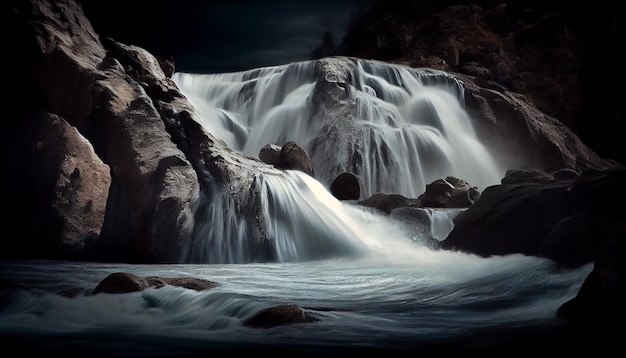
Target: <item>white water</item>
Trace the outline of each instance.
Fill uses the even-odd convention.
[[[317,62],[310,61],[233,73],[209,75],[177,73],[172,77],[181,90],[203,117],[203,124],[208,131],[226,142],[228,146],[247,155],[257,157],[261,148],[267,144],[283,145],[286,141],[293,140],[308,152],[312,161],[316,178],[327,187],[340,172],[349,171],[361,178],[362,200],[377,192],[400,194],[410,197],[416,197],[423,193],[426,185],[437,179],[454,175],[481,189],[499,182],[505,172],[477,139],[470,119],[463,109],[463,88],[459,81],[442,72],[416,69],[373,61],[360,60],[355,63],[337,59],[334,67],[347,77],[343,90],[345,97],[334,101],[324,100],[322,104],[315,104],[316,86],[324,77]]]
[[[333,354],[421,349],[433,345],[445,350],[456,344],[473,348],[498,344],[497,337],[512,328],[555,323],[555,312],[561,304],[574,296],[591,267],[557,272],[548,260],[514,255],[486,259],[455,252],[433,251],[423,248],[408,252],[396,251],[394,257],[342,258],[293,263],[217,265],[138,265],[25,261],[0,263],[2,286],[0,293],[0,336],[6,349],[14,347],[25,353],[32,352],[75,357],[133,356],[137,357],[180,356],[195,354],[235,353],[239,351],[292,350],[297,354],[319,352]],[[125,294],[91,294],[97,284],[109,274],[117,271],[129,272],[142,276],[180,277],[187,276],[209,279],[220,283],[217,288],[202,292],[171,286]],[[266,329],[245,328],[243,321],[266,307],[296,303],[320,321]],[[387,249],[407,249],[390,242]]]
[[[415,198],[424,192],[426,184],[451,175],[466,180],[472,185],[481,188],[498,183],[503,172],[477,139],[470,120],[463,108],[463,88],[459,81],[442,72],[415,69],[373,61],[350,61],[335,59],[328,63],[328,73],[323,73],[321,65],[313,60],[234,73],[208,75],[177,73],[172,77],[200,115],[199,124],[234,150],[255,157],[266,144],[281,144],[293,139],[310,153],[315,172],[315,179],[298,172],[268,170],[259,174],[262,190],[263,219],[270,253],[260,251],[257,246],[249,244],[251,227],[258,224],[237,216],[230,198],[218,195],[210,199],[206,230],[184,247],[181,262],[208,263],[240,263],[264,261],[268,255],[278,262],[296,262],[334,257],[351,257],[386,247],[377,243],[383,235],[406,241],[411,236],[380,216],[336,200],[327,190],[333,179],[342,172],[349,171],[360,177],[363,198],[379,192],[399,194]],[[458,211],[427,211],[433,215],[432,236],[442,241],[452,228],[452,219]],[[340,81],[345,80],[338,95],[331,93],[333,89],[315,89],[331,74]]]

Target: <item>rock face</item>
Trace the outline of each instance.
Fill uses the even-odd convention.
[[[19,230],[23,230],[28,240],[7,247],[10,256],[30,258],[51,255],[62,259],[77,260],[83,259],[83,251],[98,241],[105,216],[106,200],[111,183],[110,167],[102,162],[89,142],[73,127],[57,115],[45,113],[33,118],[31,123],[25,129],[29,134],[24,141],[10,148],[8,162],[12,175],[8,176],[6,185],[13,187],[27,183],[31,189],[16,197],[16,192],[9,197],[19,199],[11,211],[23,216],[24,224]]]
[[[94,180],[80,166],[72,178],[73,167],[67,180],[71,183],[83,178],[81,193],[91,193],[92,210],[102,210],[101,203],[107,203],[103,218],[86,217],[88,221],[72,224],[83,229],[76,231],[71,240],[78,243],[62,250],[50,251],[30,247],[29,243],[37,242],[37,233],[23,230],[2,254],[6,257],[35,256],[36,251],[49,258],[72,257],[76,258],[138,262],[177,262],[182,244],[195,237],[194,212],[202,208],[200,200],[220,192],[236,191],[235,201],[240,200],[254,206],[253,176],[249,169],[262,163],[243,157],[230,158],[231,152],[209,134],[204,132],[194,119],[194,111],[151,54],[143,49],[118,43],[111,39],[101,42],[77,3],[72,0],[53,2],[35,1],[12,4],[8,25],[16,31],[8,46],[25,49],[11,57],[9,65],[11,69],[9,102],[13,105],[8,117],[10,125],[4,136],[6,148],[22,148],[22,143],[29,141],[39,117],[61,118],[92,146],[95,154],[110,170],[110,179],[100,170],[101,177]],[[11,173],[6,190],[16,207],[25,207],[21,200],[34,190],[40,190],[39,197],[56,197],[70,186],[47,182],[45,186],[36,187],[16,176],[39,172],[41,161],[23,163],[16,174],[6,160],[5,173]],[[28,227],[31,214],[17,209],[9,214],[9,221],[20,227]],[[65,233],[51,225],[39,229],[49,233],[43,236],[51,243],[63,242]],[[65,212],[59,222],[72,223],[72,212]],[[60,157],[72,157],[71,148],[58,148],[68,153],[56,153]],[[40,202],[42,211],[53,210],[52,204]]]

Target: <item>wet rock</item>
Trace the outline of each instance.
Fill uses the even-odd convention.
[[[141,291],[151,286],[146,278],[123,272],[117,272],[109,275],[98,284],[94,290],[94,294],[103,293],[125,293]]]
[[[331,193],[335,197],[340,200],[358,200],[360,197],[360,184],[358,178],[354,174],[347,172],[343,172],[336,177],[331,184],[329,189]]]
[[[365,199],[357,202],[358,204],[364,206],[372,208],[379,210],[385,214],[389,214],[395,209],[402,207],[418,207],[419,205],[417,199],[411,199],[399,194],[393,194],[377,193]]]
[[[268,308],[257,313],[243,322],[244,326],[252,328],[270,328],[283,325],[287,325],[299,323],[308,323],[318,321],[319,319],[309,314],[298,305],[293,304],[291,305],[285,305]]]
[[[267,144],[261,148],[259,154],[259,159],[266,163],[274,166],[279,165],[281,157],[281,147],[277,145],[273,144]]]
[[[141,291],[150,287],[159,288],[169,285],[181,287],[198,291],[208,290],[219,285],[212,281],[198,278],[188,277],[158,277],[154,276],[144,277],[125,272],[116,272],[109,275],[98,284],[94,290],[94,294],[101,293],[125,293]]]
[[[283,169],[294,170],[299,170],[311,176],[314,176],[314,169],[310,158],[307,152],[294,141],[289,141],[282,145],[280,160],[276,167]]]
[[[480,192],[476,187],[472,187],[464,180],[449,176],[444,179],[438,179],[427,185],[424,193],[418,197],[419,207],[450,208],[463,208],[471,206],[480,196]]]

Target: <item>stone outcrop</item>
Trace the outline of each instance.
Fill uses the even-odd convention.
[[[589,148],[571,129],[555,118],[539,110],[531,99],[522,94],[510,91],[477,77],[460,76],[468,80],[463,81],[465,89],[465,109],[471,117],[482,119],[473,122],[479,137],[499,161],[518,164],[514,168],[532,168],[550,172],[565,168],[569,168],[578,171],[590,169],[605,169],[620,165],[617,160],[602,158]]]
[[[408,198],[402,195],[398,194],[393,194],[377,193],[367,198],[359,201],[358,200],[358,204],[362,206],[373,208],[385,214],[385,215],[389,215],[392,211],[399,208],[410,207],[419,207],[419,203],[417,199],[412,198]]]

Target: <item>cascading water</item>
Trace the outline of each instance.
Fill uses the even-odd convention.
[[[273,260],[282,262],[300,261],[352,254],[365,244],[354,239],[367,240],[370,232],[354,233],[355,228],[367,226],[367,221],[351,205],[342,205],[328,193],[319,196],[338,174],[348,171],[360,178],[362,198],[379,192],[400,194],[415,198],[423,193],[427,184],[439,178],[455,176],[481,188],[498,182],[502,171],[477,139],[470,120],[463,108],[463,86],[459,81],[443,72],[416,69],[374,61],[331,58],[239,72],[213,75],[176,73],[172,78],[200,114],[199,122],[206,130],[225,142],[231,149],[255,158],[266,143],[280,145],[292,139],[310,153],[316,179],[297,174],[268,170],[259,174],[262,190],[263,220],[267,241],[262,249],[250,242],[248,227],[259,224],[239,217],[228,197],[217,195],[209,200],[205,228],[184,250],[182,262],[239,263]],[[441,239],[451,228],[451,221],[457,211],[433,217],[433,236]]]
[[[195,74],[175,73],[173,79],[199,113],[202,126],[234,150],[255,158],[266,143],[280,145],[290,140],[295,141],[309,153],[314,167],[316,180],[299,175],[268,171],[260,173],[264,222],[268,241],[262,254],[258,246],[250,245],[247,228],[255,224],[238,217],[229,198],[217,195],[209,200],[206,221],[211,223],[184,249],[183,262],[253,262],[258,260],[301,261],[351,253],[363,244],[354,242],[355,236],[363,241],[370,233],[357,234],[350,230],[368,225],[350,205],[339,205],[327,191],[324,197],[314,193],[325,190],[339,173],[348,171],[360,178],[362,198],[379,192],[400,194],[415,198],[424,192],[426,184],[440,178],[455,176],[481,188],[498,182],[502,171],[477,139],[470,120],[463,108],[463,86],[458,80],[443,72],[416,69],[374,61],[331,58],[224,74]],[[451,228],[451,221],[457,211],[433,216],[433,236],[441,239]]]
[[[437,179],[454,175],[481,189],[498,182],[504,172],[477,138],[469,118],[463,108],[463,88],[459,81],[443,72],[414,68],[374,61],[337,59],[326,59],[327,63],[310,61],[227,74],[196,74],[176,73],[172,78],[202,116],[205,128],[235,150],[256,157],[265,144],[281,145],[290,140],[294,141],[309,153],[314,167],[316,179],[328,187],[337,175],[345,171],[351,172],[361,179],[362,199],[379,192],[401,194],[412,198],[424,193],[425,185]],[[338,96],[320,93],[329,89],[322,84],[329,81],[336,82],[331,90],[341,89]]]

